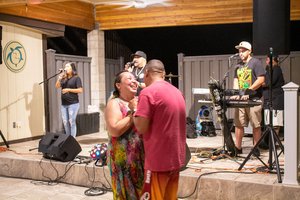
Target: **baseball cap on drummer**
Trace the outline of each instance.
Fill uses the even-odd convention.
[[[137,51],[133,54],[131,54],[131,58],[132,60],[134,56],[143,57],[144,59],[148,59],[147,58],[146,54],[142,51]]]
[[[239,43],[240,44],[234,47],[237,49],[244,48],[251,51],[252,47],[250,43],[245,41],[243,41]]]

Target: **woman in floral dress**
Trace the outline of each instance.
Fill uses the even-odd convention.
[[[138,101],[135,96],[138,84],[131,72],[123,71],[116,75],[114,86],[115,90],[113,96],[108,102],[105,112],[105,117],[107,128],[109,134],[108,155],[108,163],[111,173],[112,187],[114,199],[123,200],[138,200],[143,186],[144,162],[144,153],[142,139],[140,135],[136,133],[133,123],[133,113]]]

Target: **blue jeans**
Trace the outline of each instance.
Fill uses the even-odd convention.
[[[77,131],[76,122],[77,113],[78,113],[80,105],[78,104],[80,103],[74,103],[76,104],[66,105],[61,105],[61,110],[63,123],[65,131],[66,134],[69,135],[73,136],[75,139]]]

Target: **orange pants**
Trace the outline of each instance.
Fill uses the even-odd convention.
[[[149,170],[145,170],[143,191],[140,200],[177,200],[178,185],[179,179],[179,170],[164,172],[152,172]]]

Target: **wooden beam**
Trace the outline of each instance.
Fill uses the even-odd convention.
[[[0,17],[1,21],[13,23],[36,29],[39,30],[48,36],[54,37],[63,36],[64,36],[65,28],[65,26],[60,24],[57,24],[49,22],[45,22],[38,20],[21,17],[3,14],[0,13]]]
[[[35,19],[43,21],[56,23],[75,27],[82,28],[88,30],[93,30],[95,26],[94,15],[94,6],[89,3],[77,1],[65,1],[67,2],[46,3],[35,5],[25,5],[5,7],[0,7],[0,13],[18,16],[28,18]]]

